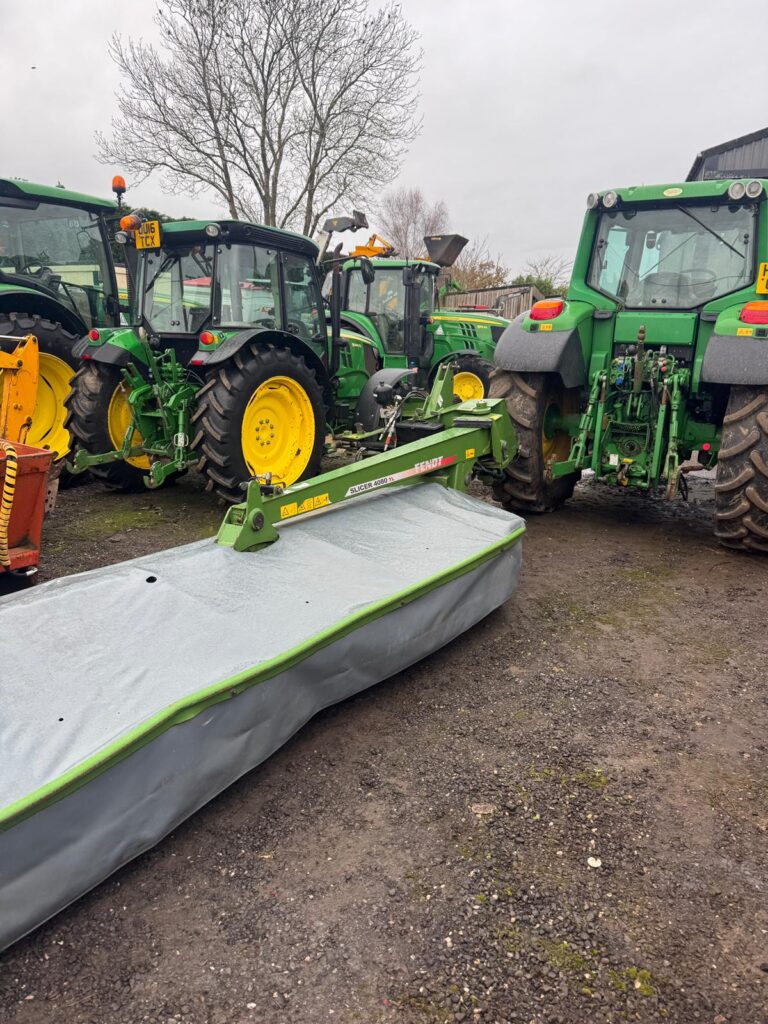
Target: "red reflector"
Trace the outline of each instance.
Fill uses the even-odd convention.
[[[703,443],[701,446],[701,450],[707,452],[711,450],[711,444],[709,443]]]
[[[190,360],[190,365],[195,366],[197,366],[204,365],[204,361],[202,359],[198,358],[199,359],[194,359]]]
[[[217,340],[215,335],[211,332],[206,331],[202,332],[199,338],[201,344],[207,346],[214,344]]]
[[[746,304],[743,308],[740,315],[740,320],[745,323],[752,324],[768,324],[768,302],[762,301],[754,301]]]
[[[91,359],[92,357],[91,353],[86,352],[82,354],[82,358],[85,359]]]
[[[100,340],[100,332],[96,329],[91,329],[88,333],[88,337],[90,341],[94,341],[95,342]]]
[[[540,321],[553,319],[560,315],[564,308],[564,301],[561,299],[545,299],[535,303],[531,309],[529,315],[532,320]]]

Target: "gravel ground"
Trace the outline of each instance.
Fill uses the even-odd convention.
[[[530,522],[518,596],[468,635],[407,672],[319,716],[267,763],[250,773],[163,842],[5,954],[0,965],[0,1019],[5,1024],[244,1024],[250,1022],[365,1024],[653,1022],[757,1024],[768,1019],[768,684],[765,679],[765,561],[720,550],[710,536],[711,482],[693,485],[691,503],[672,506],[583,484],[565,510]],[[47,527],[44,577],[48,578],[203,536],[214,528],[222,512],[192,477],[165,491],[129,497],[106,495],[94,484],[66,492]]]

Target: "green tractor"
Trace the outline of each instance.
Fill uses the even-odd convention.
[[[27,443],[56,452],[60,460],[69,453],[70,444],[64,404],[78,361],[73,355],[73,345],[95,326],[118,326],[120,315],[116,277],[109,242],[109,221],[116,211],[115,203],[55,187],[49,187],[15,179],[0,179],[0,335],[9,338],[35,334],[40,349],[40,377],[37,402]],[[14,345],[8,340],[4,344],[8,350]]]
[[[76,449],[72,464],[75,473],[87,469],[110,486],[126,490],[145,484],[153,488],[194,465],[207,476],[209,486],[227,501],[240,501],[246,481],[269,476],[285,486],[317,473],[328,434],[352,427],[377,429],[386,407],[404,378],[408,386],[427,382],[431,339],[421,314],[422,285],[428,273],[420,265],[405,272],[408,329],[402,370],[379,373],[379,351],[370,339],[341,328],[341,261],[334,261],[331,324],[327,324],[315,242],[291,232],[238,221],[139,222],[133,230],[117,232],[116,240],[126,247],[126,263],[133,277],[131,327],[93,328],[75,350],[82,362],[67,400],[69,426]],[[361,274],[370,282],[376,273],[368,260],[361,262]]]
[[[421,316],[423,328],[429,336],[430,361],[427,370],[427,385],[431,384],[440,365],[448,361],[454,365],[454,386],[457,397],[464,401],[488,396],[495,346],[509,321],[492,314],[439,310],[438,276],[453,264],[468,241],[461,236],[454,234],[427,236],[424,241],[429,260],[398,260],[393,245],[374,234],[367,243],[352,250],[343,265],[342,304],[342,325],[366,337],[375,345],[381,367],[395,369],[408,367],[407,355],[409,323],[406,308],[408,276],[416,267],[424,276],[421,291]],[[323,229],[329,238],[332,233],[369,227],[365,215],[355,211],[351,217],[334,218],[326,222]],[[363,275],[363,260],[375,269],[375,278],[368,282]]]
[[[492,396],[504,397],[518,433],[519,449],[496,493],[508,508],[541,513],[559,507],[571,494],[583,470],[591,470],[600,482],[645,492],[663,486],[668,498],[687,493],[686,471],[716,467],[715,532],[720,543],[735,550],[768,551],[768,180],[708,180],[618,189],[591,195],[567,296],[541,301],[509,325],[497,347]]]

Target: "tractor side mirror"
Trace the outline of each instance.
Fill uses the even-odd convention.
[[[375,278],[375,269],[371,261],[366,257],[361,257],[359,261],[361,275],[362,279],[366,286],[372,284]]]

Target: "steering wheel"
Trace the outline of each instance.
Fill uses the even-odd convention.
[[[710,298],[713,294],[719,276],[714,272],[705,268],[699,268],[693,267],[679,270],[680,275],[687,275],[689,278],[688,285],[692,292],[698,297],[704,299]],[[694,279],[698,275],[698,281]]]

